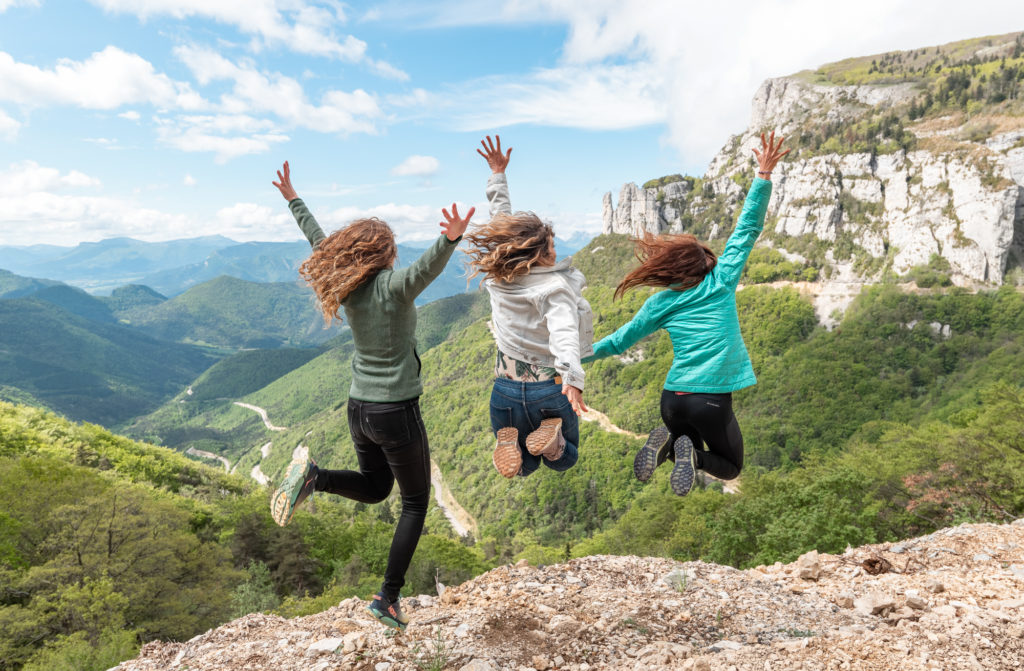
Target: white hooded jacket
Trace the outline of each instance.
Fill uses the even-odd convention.
[[[583,390],[585,376],[579,359],[593,353],[593,320],[591,307],[581,293],[586,283],[583,274],[572,266],[570,257],[553,266],[533,267],[529,273],[510,282],[488,279],[483,282],[490,295],[493,331],[499,350],[515,359],[534,364],[556,368],[564,383]],[[512,212],[506,177],[502,172],[489,177],[486,191],[492,215]]]

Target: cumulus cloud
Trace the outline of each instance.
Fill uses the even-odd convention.
[[[97,187],[101,184],[99,180],[76,170],[63,173],[55,168],[44,167],[33,161],[25,161],[9,165],[6,171],[0,172],[0,196],[16,196],[20,194],[30,194],[40,192],[59,191],[71,188]]]
[[[139,121],[141,117],[139,113],[133,110],[129,110],[116,115],[120,118],[123,118],[132,121]]]
[[[249,63],[235,63],[209,49],[191,46],[176,48],[175,54],[192,72],[201,85],[223,80],[233,82],[233,89],[221,97],[220,108],[224,113],[267,113],[275,115],[288,124],[326,133],[376,132],[375,120],[382,118],[382,112],[374,96],[360,89],[349,92],[330,90],[323,94],[318,105],[309,101],[298,81],[280,74],[261,72]]]
[[[366,57],[367,46],[365,42],[351,35],[338,36],[333,27],[346,23],[346,19],[340,3],[331,3],[330,9],[295,0],[250,0],[244,3],[233,0],[91,0],[94,4],[108,11],[133,14],[143,20],[155,15],[167,15],[179,19],[201,17],[235,26],[242,32],[253,36],[252,48],[257,51],[265,45],[286,48],[300,53],[336,58],[351,62],[366,61],[370,68],[382,76],[402,80],[408,79],[408,75],[392,65]]]
[[[8,53],[0,52],[0,99],[24,105],[65,104],[90,109],[112,110],[125,105],[142,103],[156,106],[195,110],[203,108],[205,103],[191,88],[189,84],[175,81],[163,74],[157,73],[151,63],[136,54],[129,53],[109,45],[102,51],[94,53],[84,61],[61,59],[51,70],[18,62]]]
[[[440,166],[438,159],[431,156],[415,155],[411,155],[400,164],[391,170],[391,174],[398,176],[420,176],[424,177],[436,174]]]
[[[197,185],[197,180],[190,174],[186,173],[183,179],[183,185],[189,187],[193,187]]]
[[[0,0],[0,13],[4,12],[9,8],[19,6],[39,6],[39,0]]]
[[[734,0],[728,3],[687,3],[664,0],[521,0],[499,6],[480,0],[453,0],[437,3],[395,3],[373,13],[373,20],[400,21],[419,26],[452,26],[557,23],[569,26],[561,64],[550,70],[475,82],[500,87],[489,102],[483,95],[471,114],[456,117],[460,126],[470,130],[521,123],[604,129],[666,123],[668,140],[694,167],[707,162],[731,134],[740,132],[749,121],[751,96],[762,81],[849,57],[938,44],[982,35],[1001,34],[1013,28],[1012,16],[1024,21],[1024,6],[1002,0],[980,0],[967,4],[954,0],[934,0],[926,13],[913,0],[868,0],[831,6],[827,13],[816,0]],[[446,110],[440,95],[432,95],[428,114]]]
[[[9,116],[2,110],[0,110],[0,139],[12,140],[17,134],[21,125],[18,121]]]

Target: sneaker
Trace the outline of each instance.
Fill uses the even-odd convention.
[[[377,593],[372,599],[367,608],[374,617],[387,626],[404,631],[409,623],[409,617],[402,612],[398,599],[390,603],[381,593]]]
[[[542,456],[551,461],[558,461],[564,452],[565,442],[561,432],[562,419],[557,417],[542,420],[540,427],[526,436],[526,447],[528,452],[535,456]]]
[[[317,469],[316,465],[312,460],[305,458],[299,458],[292,461],[281,485],[274,493],[271,499],[271,510],[272,516],[276,523],[281,526],[287,525],[291,519],[296,507],[300,504],[313,492],[316,479]]]
[[[512,478],[518,474],[522,466],[522,456],[518,443],[518,430],[512,427],[498,429],[496,436],[496,443],[492,457],[492,461],[495,467],[501,475],[507,478]]]
[[[695,482],[696,466],[696,456],[692,441],[689,437],[683,435],[676,440],[674,445],[675,457],[675,463],[670,478],[670,485],[674,493],[680,496],[685,496],[690,492]]]
[[[667,459],[672,448],[668,429],[664,426],[660,426],[651,431],[645,444],[636,454],[633,467],[636,478],[642,482],[647,482],[652,476],[655,469]]]

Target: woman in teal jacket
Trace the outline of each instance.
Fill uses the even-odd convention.
[[[734,292],[750,252],[762,230],[771,190],[771,171],[785,153],[772,133],[770,138],[761,137],[763,148],[753,150],[759,164],[758,175],[747,195],[740,218],[720,258],[692,235],[648,236],[636,241],[641,265],[629,273],[616,288],[616,299],[637,285],[668,288],[651,296],[630,322],[594,345],[594,354],[584,362],[624,352],[641,339],[661,328],[671,336],[674,354],[660,402],[664,425],[653,430],[634,460],[634,472],[639,480],[648,481],[657,466],[670,457],[675,461],[669,484],[677,495],[687,495],[693,486],[696,469],[726,480],[737,478],[743,463],[743,440],[732,406],[731,392],[753,385],[756,378],[740,332]]]

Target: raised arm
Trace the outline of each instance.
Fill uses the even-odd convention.
[[[314,250],[326,236],[302,200],[298,197],[290,179],[290,167],[287,161],[283,165],[283,170],[277,171],[278,181],[271,183],[276,187],[288,203],[290,209],[300,228]]]
[[[648,299],[633,318],[614,332],[593,345],[594,353],[581,360],[585,363],[616,354],[622,354],[637,342],[660,328],[660,324],[651,307],[651,298]]]
[[[466,229],[476,209],[471,208],[465,217],[459,217],[456,204],[452,204],[450,215],[447,209],[441,210],[446,220],[440,223],[443,234],[414,262],[410,266],[394,271],[390,277],[389,290],[398,300],[412,301],[442,272]]]
[[[789,152],[780,150],[784,138],[779,138],[777,142],[773,131],[770,137],[761,136],[761,150],[753,149],[758,162],[757,178],[753,182],[747,194],[742,212],[715,269],[721,281],[734,287],[738,284],[742,272],[751,251],[763,228],[767,207],[771,194],[771,174],[778,161]]]
[[[487,184],[486,193],[489,203],[490,217],[500,213],[511,214],[510,198],[505,171],[510,160],[511,147],[503,154],[501,150],[500,136],[496,135],[493,143],[490,136],[486,136],[486,141],[482,140],[481,144],[484,150],[477,149],[477,153],[481,155],[487,162],[492,172]]]

